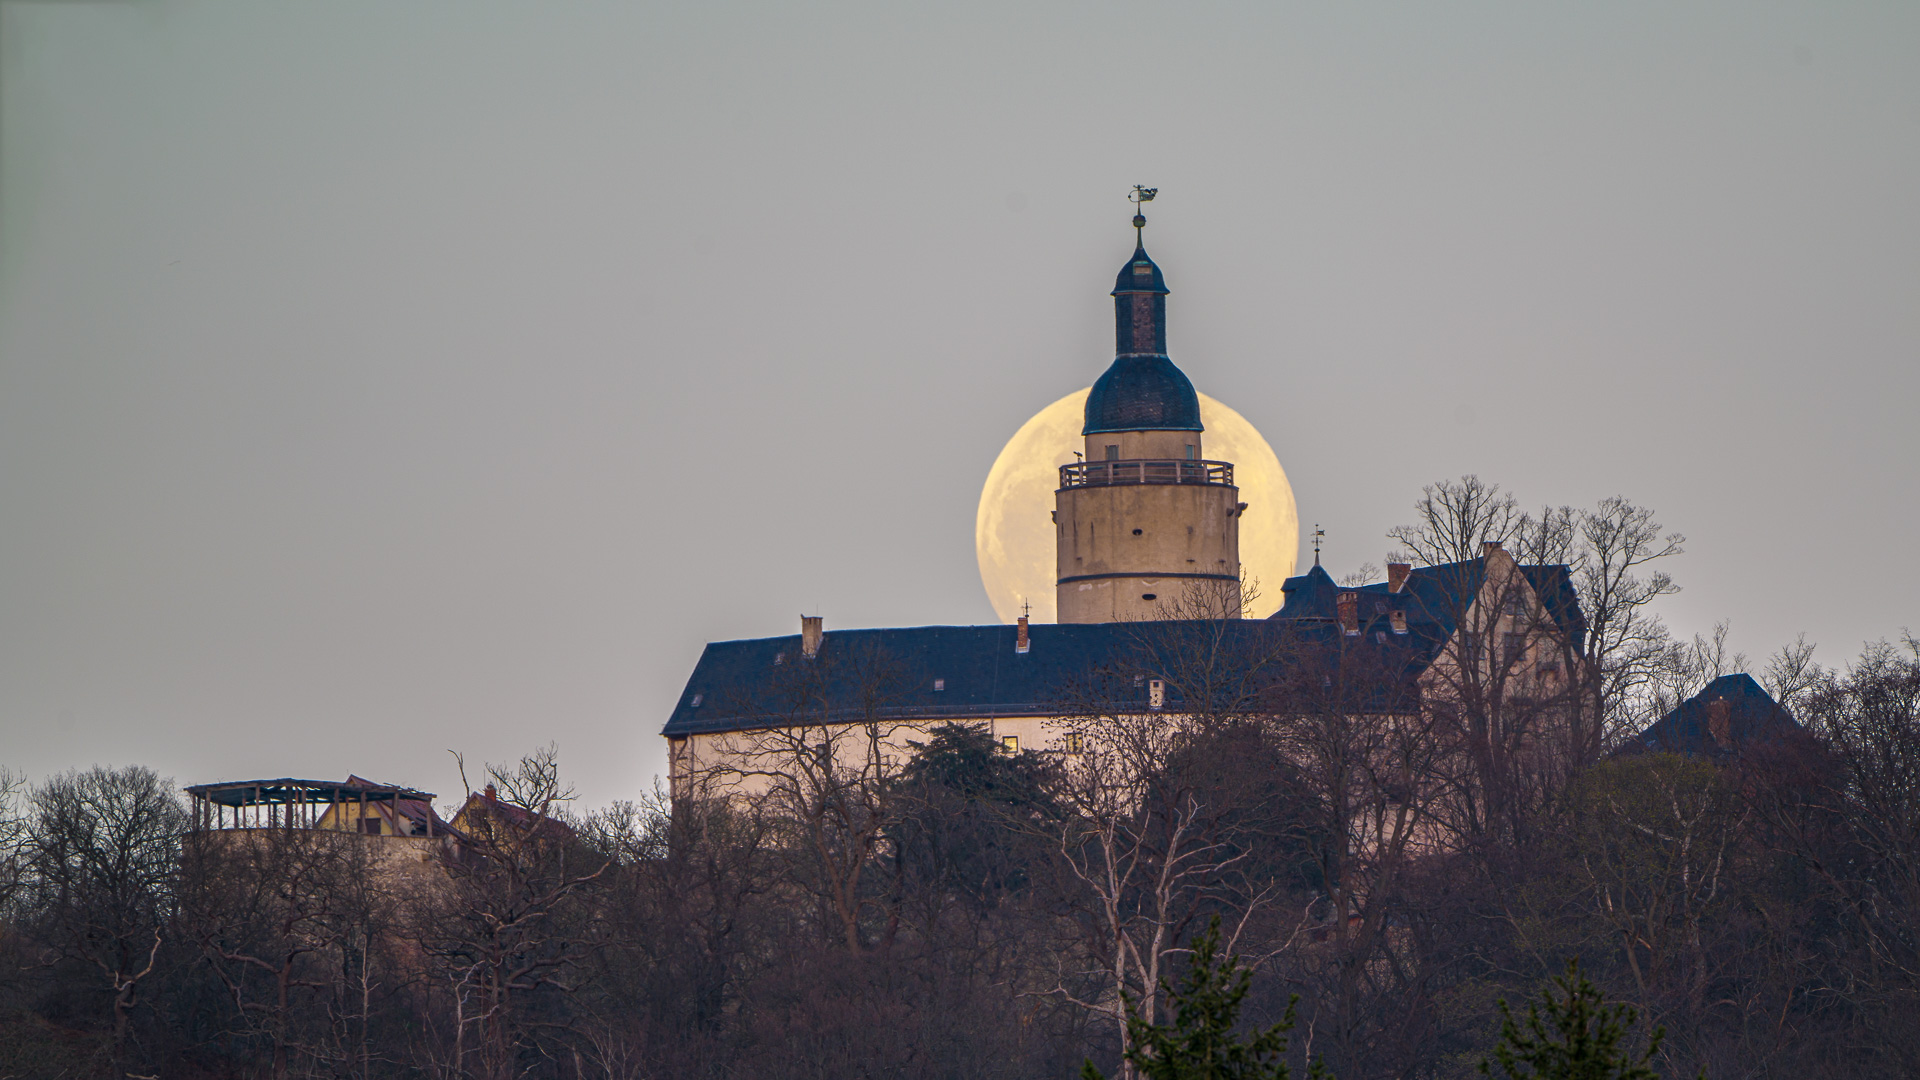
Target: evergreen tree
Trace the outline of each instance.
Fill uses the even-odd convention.
[[[1621,1003],[1607,1004],[1604,993],[1580,973],[1577,958],[1569,962],[1566,973],[1551,980],[1561,992],[1560,997],[1549,987],[1543,1002],[1529,1002],[1524,1023],[1517,1022],[1506,1001],[1500,1001],[1501,1032],[1493,1054],[1508,1080],[1659,1080],[1659,1074],[1647,1066],[1663,1041],[1664,1029],[1654,1028],[1645,1050],[1637,1056],[1621,1045],[1638,1018],[1636,1009]],[[1492,1077],[1492,1063],[1483,1059],[1480,1066],[1481,1074]]]
[[[1219,959],[1219,918],[1215,915],[1207,929],[1194,939],[1192,958],[1185,980],[1178,990],[1161,982],[1175,1013],[1171,1025],[1152,1024],[1138,1014],[1130,1000],[1127,1004],[1127,1025],[1130,1045],[1125,1056],[1139,1076],[1152,1080],[1288,1080],[1287,1035],[1294,1025],[1294,1003],[1290,1003],[1282,1022],[1245,1040],[1234,1031],[1252,976],[1235,955]],[[1314,1080],[1333,1080],[1318,1059],[1309,1065],[1308,1076]],[[1083,1065],[1082,1080],[1106,1080],[1090,1060]]]

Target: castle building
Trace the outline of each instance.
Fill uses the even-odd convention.
[[[932,727],[954,721],[985,728],[1005,751],[1079,752],[1072,716],[1191,712],[1199,706],[1153,653],[1179,626],[1207,625],[1210,647],[1257,659],[1283,681],[1332,656],[1357,658],[1392,692],[1373,696],[1383,709],[1420,709],[1421,702],[1481,676],[1516,679],[1533,695],[1564,689],[1585,630],[1565,567],[1522,567],[1494,544],[1478,559],[1437,567],[1391,566],[1387,583],[1341,588],[1319,567],[1285,582],[1285,605],[1267,620],[1241,619],[1239,528],[1244,509],[1230,462],[1206,458],[1198,394],[1167,353],[1165,274],[1144,249],[1144,218],[1135,215],[1136,246],[1113,287],[1117,355],[1086,398],[1083,460],[1060,467],[1055,509],[1057,625],[934,626],[826,631],[818,617],[803,617],[800,635],[708,644],[664,727],[675,795],[701,790],[759,791],[804,773],[884,769],[904,761]]]

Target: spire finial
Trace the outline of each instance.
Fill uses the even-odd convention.
[[[1323,529],[1316,522],[1312,535],[1312,542],[1314,557],[1314,564],[1317,568],[1320,564],[1320,556],[1323,538],[1325,534]]]
[[[1144,240],[1143,231],[1146,220],[1141,210],[1144,203],[1153,200],[1157,194],[1157,188],[1150,188],[1139,185],[1135,185],[1128,198],[1137,207],[1132,222],[1137,234],[1137,246],[1144,248]]]

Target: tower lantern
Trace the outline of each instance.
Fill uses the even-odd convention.
[[[1055,507],[1058,620],[1064,623],[1134,621],[1197,612],[1182,600],[1203,599],[1200,610],[1237,617],[1239,607],[1238,496],[1231,463],[1204,458],[1198,397],[1192,384],[1167,356],[1165,279],[1144,248],[1144,215],[1135,212],[1136,249],[1118,276],[1115,287],[1116,359],[1091,389],[1084,414],[1085,460],[1061,467]],[[1152,199],[1156,189],[1136,187],[1132,198],[1138,205]]]

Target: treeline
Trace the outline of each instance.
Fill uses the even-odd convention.
[[[1588,620],[1552,681],[1541,679],[1538,646],[1514,649],[1489,629],[1417,680],[1370,636],[1284,637],[1250,651],[1214,611],[1140,628],[1137,650],[1070,691],[1058,724],[1069,753],[1009,752],[977,725],[913,732],[888,717],[889,658],[845,651],[782,667],[791,713],[717,765],[685,776],[677,795],[577,814],[551,750],[488,772],[499,803],[445,842],[284,829],[193,832],[173,786],[140,768],[78,772],[7,789],[0,821],[0,1076],[578,1078],[1020,1078],[1129,1073],[1155,1052],[1143,1032],[1178,1019],[1167,987],[1198,983],[1190,951],[1211,925],[1249,977],[1228,987],[1243,1032],[1266,1031],[1294,1012],[1286,1052],[1299,1076],[1311,1061],[1344,1079],[1475,1076],[1502,1036],[1503,1002],[1533,998],[1568,965],[1641,1014],[1624,1047],[1671,1078],[1920,1076],[1920,642],[1873,646],[1841,670],[1818,668],[1803,644],[1784,650],[1759,674],[1802,725],[1702,757],[1626,750],[1632,732],[1713,677],[1745,666],[1712,639],[1674,643],[1642,607],[1671,584],[1635,568],[1679,546],[1643,512],[1616,500],[1593,511],[1518,515],[1490,489],[1463,482],[1430,491],[1408,545],[1455,536],[1420,559],[1434,565],[1491,539],[1556,554],[1573,571]],[[1147,678],[1166,680],[1172,708],[1156,712],[1105,707]],[[852,683],[867,714],[820,724],[810,710]],[[1501,601],[1503,627],[1539,613]]]
[[[943,727],[883,778],[843,767],[754,800],[657,800],[569,818],[550,753],[493,773],[504,804],[532,811],[473,831],[429,860],[391,859],[392,839],[285,829],[191,834],[175,790],[142,768],[56,776],[9,802],[1,1073],[14,1076],[1068,1077],[1089,1056],[1110,1072],[1120,1057],[1125,1002],[1154,1017],[1156,984],[1184,973],[1186,943],[1212,917],[1254,973],[1243,1021],[1269,1026],[1299,997],[1293,1050],[1344,1077],[1471,1076],[1495,1038],[1500,998],[1525,998],[1576,955],[1587,975],[1667,1029],[1655,1063],[1670,1076],[1914,1076],[1920,1058],[1920,657],[1911,643],[1871,648],[1846,672],[1813,672],[1789,698],[1808,731],[1723,762],[1652,753],[1608,758],[1577,772],[1522,835],[1464,837],[1400,767],[1425,752],[1336,709],[1219,715],[1169,734],[1164,723],[1087,731],[1083,771],[1032,752],[1009,756],[977,728]]]

